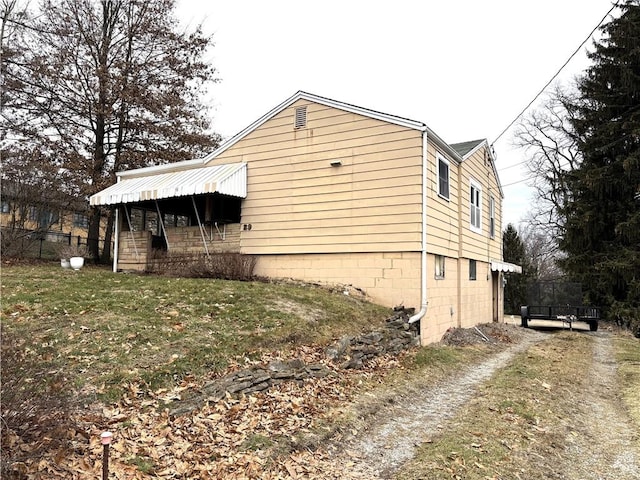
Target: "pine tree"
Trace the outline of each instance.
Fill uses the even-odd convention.
[[[506,262],[513,263],[522,266],[523,270],[523,274],[517,274],[509,275],[504,292],[505,313],[512,314],[520,314],[520,306],[526,305],[527,285],[536,275],[532,268],[531,263],[527,257],[525,245],[516,229],[512,224],[509,223],[503,234],[503,257]]]
[[[579,137],[578,146],[582,155],[582,164],[568,175],[571,197],[563,212],[566,218],[565,233],[559,245],[566,254],[561,266],[576,280],[582,282],[587,302],[601,305],[610,318],[640,325],[640,1],[629,0],[621,6],[621,15],[602,27],[604,38],[590,55],[593,64],[578,81],[579,99],[573,106],[572,123]]]

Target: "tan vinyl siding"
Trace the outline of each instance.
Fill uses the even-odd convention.
[[[459,248],[458,213],[459,190],[457,179],[457,162],[437,149],[429,143],[428,154],[427,197],[427,248],[429,252],[450,257],[457,257]],[[438,194],[438,168],[437,154],[448,160],[450,168],[449,199],[445,199]]]
[[[461,216],[461,228],[462,248],[459,256],[463,257],[486,261],[502,258],[501,251],[502,234],[501,229],[501,197],[497,182],[491,166],[491,160],[487,158],[485,163],[485,150],[481,147],[473,155],[463,161],[460,168]],[[477,233],[471,229],[470,205],[470,186],[472,180],[481,187],[481,232]],[[489,198],[494,197],[496,215],[495,236],[492,240],[490,236]]]
[[[209,164],[215,164],[242,161],[248,164],[247,197],[242,204],[242,224],[251,224],[251,230],[241,231],[241,252],[253,254],[397,251],[420,251],[420,239],[422,138],[421,132],[310,102],[298,101],[269,120],[225,151]],[[307,105],[307,124],[305,128],[294,129],[295,107]],[[340,160],[343,165],[336,167],[329,165],[332,160]]]

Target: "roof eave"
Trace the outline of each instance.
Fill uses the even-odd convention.
[[[504,194],[501,183],[496,166],[495,157],[493,153],[492,149],[489,145],[487,140],[485,139],[480,142],[472,149],[463,156],[463,161],[475,154],[478,150],[484,146],[488,153],[493,172],[495,176],[501,197],[504,198]]]
[[[349,112],[423,132],[427,131],[429,136],[433,137],[440,146],[460,161],[460,156],[445,142],[431,130],[422,122],[388,114],[360,107],[302,91],[299,91],[272,109],[264,115],[241,131],[221,144],[217,149],[203,159],[204,163],[214,159],[249,134],[258,128],[270,119],[284,110],[299,100],[305,100]]]
[[[447,153],[450,155],[459,163],[463,161],[463,159],[458,152],[440,137],[432,130],[430,128],[426,127],[427,134],[429,138],[433,139],[436,144]]]

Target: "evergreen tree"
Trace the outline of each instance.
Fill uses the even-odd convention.
[[[536,277],[536,273],[532,267],[527,255],[525,245],[516,229],[512,224],[509,223],[503,234],[503,257],[506,262],[513,263],[522,266],[523,270],[523,274],[517,274],[509,275],[504,292],[504,303],[505,313],[512,314],[520,314],[520,306],[527,304],[527,284]]]
[[[563,211],[566,220],[565,231],[559,247],[567,254],[561,265],[574,279],[582,283],[587,302],[602,306],[609,318],[620,320],[638,327],[640,320],[640,1],[628,0],[621,7],[621,15],[602,27],[604,38],[590,55],[593,64],[578,81],[579,98],[572,108],[571,121],[579,138],[578,147],[582,155],[582,161],[579,167],[568,174],[567,179],[571,196]]]

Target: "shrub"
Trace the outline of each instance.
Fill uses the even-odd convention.
[[[253,256],[236,253],[215,253],[210,255],[202,254],[169,254],[155,258],[153,272],[159,274],[189,278],[214,278],[219,279],[248,281],[254,278],[254,271],[257,259]]]
[[[34,249],[39,241],[38,236],[32,232],[27,230],[18,229],[2,228],[0,232],[0,247],[3,257],[22,258],[29,256],[29,252]]]

